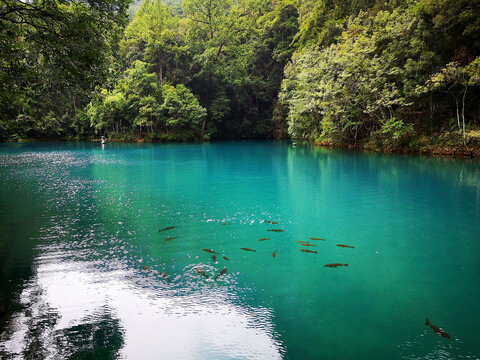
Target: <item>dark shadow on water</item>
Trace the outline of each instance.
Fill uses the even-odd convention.
[[[60,358],[77,359],[118,359],[120,351],[124,343],[124,332],[118,319],[114,318],[112,313],[108,309],[104,309],[99,313],[82,320],[80,324],[63,330],[55,335],[57,348],[60,349]]]

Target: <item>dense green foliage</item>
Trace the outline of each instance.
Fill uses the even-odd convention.
[[[88,126],[81,115],[82,109],[88,102],[89,95],[96,86],[103,83],[108,78],[112,45],[127,20],[126,13],[128,0],[64,0],[60,1],[38,0],[29,1],[11,0],[0,0],[0,137],[52,136],[81,134]]]
[[[471,124],[479,121],[478,89],[480,42],[479,23],[480,1],[440,1],[428,0],[379,2],[375,1],[360,1],[348,2],[323,0],[306,2],[302,13],[300,29],[295,39],[297,48],[291,63],[286,67],[286,78],[282,84],[281,100],[288,106],[289,133],[295,137],[323,141],[343,141],[349,143],[372,139],[394,146],[407,145],[415,131],[426,133],[434,131],[448,124],[448,119],[455,117],[459,129],[465,134],[466,113]],[[473,88],[466,97],[468,87]],[[447,92],[450,97],[442,95]]]
[[[110,135],[114,137],[171,140],[201,140],[217,138],[291,137],[301,139],[350,143],[372,142],[395,147],[408,145],[412,137],[446,129],[464,134],[480,120],[479,96],[480,70],[480,0],[352,0],[191,0],[175,1],[145,0],[134,4],[129,11],[130,20],[127,25],[127,0],[37,1],[26,3],[15,0],[1,0],[0,137],[6,138]]]

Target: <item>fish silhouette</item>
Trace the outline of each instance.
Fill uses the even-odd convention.
[[[212,255],[212,258],[215,263],[216,260],[216,255]]]
[[[167,280],[168,283],[172,282],[171,281],[169,277],[166,273],[162,272],[160,272],[159,275],[161,276],[166,280]]]
[[[284,232],[284,230],[278,229],[269,229],[266,231],[277,232]]]
[[[215,277],[214,279],[216,280],[219,276],[224,275],[227,271],[226,267],[225,269],[224,267]]]
[[[317,246],[315,244],[305,243],[301,243],[302,246]]]
[[[317,254],[317,251],[313,251],[308,249],[300,249],[300,251],[309,253],[313,253]]]
[[[169,237],[164,240],[165,242],[168,241],[178,238],[176,237]]]
[[[223,260],[224,259],[228,261],[231,261],[225,256],[223,256]]]
[[[246,248],[240,248],[243,250],[248,251],[255,252],[257,251],[252,249]]]
[[[257,241],[260,241],[271,240],[269,239],[271,238],[262,238]]]
[[[331,263],[333,264],[327,264],[323,266],[328,267],[335,268],[341,266],[349,266],[349,264],[335,263]]]
[[[327,239],[321,238],[312,237],[308,239],[313,240],[320,240],[324,241]]]
[[[169,230],[170,230],[174,228],[176,228],[176,226],[171,226],[169,227],[168,227],[158,230],[158,232]]]
[[[274,257],[275,259],[276,255],[277,250],[276,250],[272,253],[272,257]]]
[[[340,244],[336,244],[336,246],[344,248],[353,248],[351,249],[355,248],[352,246]]]
[[[207,278],[209,278],[210,275],[206,274],[203,270],[199,268],[195,268],[195,269],[197,272],[198,273],[202,275]]]
[[[441,336],[449,339],[451,338],[449,334],[448,334],[442,329],[430,323],[430,322],[426,317],[425,321],[425,325],[430,326],[433,331],[437,333]]]
[[[150,267],[145,265],[143,265],[140,267],[144,270],[149,271],[150,269]]]
[[[221,225],[231,225],[231,223],[230,223],[224,222],[226,223],[221,223]]]
[[[271,221],[265,220],[264,221],[265,223],[274,224],[278,224],[278,222]]]
[[[211,249],[202,249],[203,251],[215,254],[220,254]]]
[[[307,244],[309,242],[303,241],[297,241],[297,243],[303,244]]]

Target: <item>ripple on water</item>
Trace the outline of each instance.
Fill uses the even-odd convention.
[[[21,274],[20,264],[27,264],[26,279],[17,288],[22,304],[0,342],[0,355],[17,354],[26,357],[37,348],[41,357],[68,358],[74,355],[103,354],[108,358],[231,359],[295,358],[352,359],[391,358],[419,359],[442,358],[478,358],[478,322],[465,320],[478,318],[478,216],[480,209],[479,167],[468,163],[438,163],[411,158],[374,156],[263,144],[171,145],[145,146],[111,145],[103,151],[97,146],[66,147],[67,151],[33,151],[0,156],[0,224],[9,241],[0,240],[0,255],[7,254],[6,274]],[[453,340],[445,342],[422,324],[427,314],[447,329]],[[298,241],[306,241],[313,236],[327,239],[316,243],[317,255],[300,253]],[[350,263],[342,269],[326,269],[325,263]],[[219,253],[216,260],[201,249],[213,249]],[[341,249],[334,244],[350,244],[355,249]],[[242,247],[257,249],[256,253],[242,251]],[[211,276],[207,278],[194,269],[199,268]],[[282,229],[282,233],[266,232],[270,229]],[[168,233],[157,230],[175,226]],[[227,272],[213,279],[226,266]],[[275,227],[263,221],[280,222]]]
[[[243,307],[231,301],[221,285],[214,283],[185,292],[173,291],[173,287],[150,287],[138,280],[143,277],[147,281],[160,280],[154,272],[147,276],[137,276],[132,271],[98,272],[96,264],[87,264],[82,262],[54,261],[55,253],[38,261],[35,278],[28,283],[21,295],[25,311],[17,315],[10,340],[3,342],[0,354],[30,354],[30,344],[35,341],[37,354],[55,358],[69,354],[79,354],[84,346],[92,345],[91,338],[106,336],[107,349],[98,348],[97,351],[111,351],[116,357],[135,358],[149,358],[154,354],[170,359],[225,358],[281,358],[281,343],[275,340],[274,327],[271,322],[272,312],[266,308]],[[187,273],[179,281],[190,281]],[[19,342],[12,339],[23,339],[26,343]],[[31,333],[34,328],[35,336]]]

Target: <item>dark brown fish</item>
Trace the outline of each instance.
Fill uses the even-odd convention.
[[[355,248],[352,246],[340,244],[336,244],[336,246],[344,248],[353,248],[351,249]]]
[[[252,249],[246,248],[240,248],[243,250],[248,251],[255,252],[257,251]]]
[[[220,254],[211,249],[202,249],[203,251],[215,254]]]
[[[174,228],[176,228],[176,226],[171,226],[169,227],[168,227],[158,230],[158,232],[169,230],[170,230]]]
[[[260,241],[271,240],[269,239],[271,238],[262,238],[257,241]]]
[[[165,242],[168,241],[178,238],[176,237],[169,237],[164,240]]]
[[[430,326],[432,330],[441,336],[449,339],[451,338],[449,334],[448,334],[442,329],[430,323],[431,322],[427,319],[425,319],[425,325]]]
[[[227,271],[227,269],[225,268],[223,269],[216,275],[214,279],[216,280],[219,276],[224,275]]]
[[[276,255],[277,250],[276,250],[272,253],[272,257],[274,257],[275,259]]]
[[[144,270],[149,271],[150,269],[150,267],[145,265],[143,265],[140,267]]]
[[[216,255],[212,255],[212,258],[215,263],[216,260]]]
[[[221,225],[231,225],[231,223],[221,223]]]
[[[349,264],[335,263],[331,263],[333,264],[327,264],[323,266],[328,267],[335,268],[341,266],[349,266]]]
[[[231,261],[225,256],[223,256],[223,260],[224,259],[228,261]]]
[[[309,253],[313,253],[317,254],[317,251],[313,251],[308,249],[300,249],[300,251]]]
[[[284,230],[278,229],[269,229],[266,231],[277,232],[284,232]]]
[[[303,244],[307,244],[309,242],[305,241],[297,241],[297,243]]]
[[[315,244],[305,243],[301,243],[302,246],[317,246]]]
[[[313,240],[320,240],[324,241],[327,239],[321,238],[312,237],[308,239]]]
[[[278,222],[271,221],[265,220],[264,221],[265,223],[274,224],[278,224]]]
[[[198,273],[202,275],[207,278],[209,278],[210,275],[206,274],[203,270],[199,268],[195,268],[195,269],[197,272]]]
[[[166,273],[162,272],[160,272],[159,275],[161,276],[170,283],[171,281],[169,277]]]

